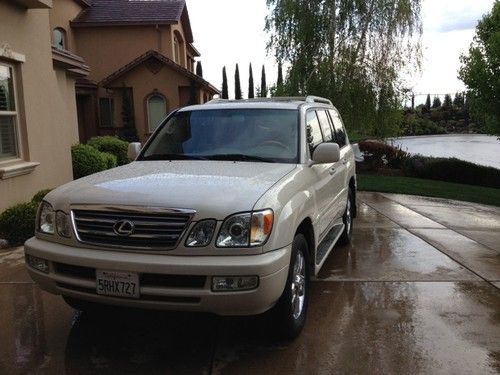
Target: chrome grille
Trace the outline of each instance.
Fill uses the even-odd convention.
[[[106,208],[102,210],[96,209],[72,209],[72,217],[75,231],[80,242],[94,245],[136,249],[151,249],[162,250],[175,248],[187,227],[194,212],[187,210],[173,210],[149,208],[140,209],[135,207],[129,211],[123,208]],[[130,233],[124,235],[117,232],[117,226],[125,221],[132,224]]]

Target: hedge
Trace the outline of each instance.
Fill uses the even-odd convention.
[[[6,239],[8,242],[9,246],[15,246],[22,245],[26,240],[34,235],[35,223],[36,215],[38,204],[30,202],[28,203],[21,203],[13,206],[4,211],[0,216],[0,237]]]
[[[35,194],[30,202],[38,206],[46,195],[53,189],[44,189]]]
[[[117,161],[117,165],[122,166],[120,165],[128,164],[129,160],[127,155],[128,149],[128,142],[119,139],[119,138],[111,136],[98,136],[90,139],[87,143],[87,145],[91,146],[100,151],[112,154],[112,155],[116,156]]]
[[[76,179],[111,168],[116,167],[116,158],[112,155],[98,151],[98,150],[91,146],[78,144],[71,147],[73,167],[73,177]]]
[[[419,155],[415,155],[407,158],[403,163],[402,169],[405,176],[436,180],[495,188],[500,188],[500,170],[492,167],[482,166],[469,162],[454,158],[441,158],[427,157]]]

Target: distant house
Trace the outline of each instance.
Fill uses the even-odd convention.
[[[58,26],[68,26],[70,20],[75,18],[88,4],[84,1],[57,0],[54,4],[51,0],[0,0],[0,211],[15,203],[32,199],[32,195],[40,189],[55,187],[72,179],[72,171],[70,146],[78,142],[77,110],[75,100],[75,80],[87,77],[89,68],[81,57],[77,55],[74,49],[61,44],[63,40],[73,41],[72,29],[59,30]]]
[[[158,125],[167,113],[178,107],[207,101],[219,91],[202,78],[195,74],[195,58],[201,56],[193,45],[193,37],[187,8],[184,0],[158,0],[154,1],[134,0],[94,0],[76,17],[69,23],[74,40],[76,50],[85,60],[91,68],[89,76],[77,81],[76,89],[80,140],[83,142],[95,135],[111,134],[133,139],[135,133],[143,142]],[[65,31],[68,25],[61,25],[60,29]]]

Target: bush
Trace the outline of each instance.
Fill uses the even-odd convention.
[[[397,169],[401,167],[403,162],[409,155],[399,147],[395,147],[380,141],[363,141],[359,143],[360,150],[364,153],[365,163],[368,170],[375,170],[386,166]]]
[[[106,152],[102,152],[102,156],[104,157],[106,161],[107,169],[111,169],[116,167],[117,165],[117,157],[114,155],[110,153]]]
[[[424,117],[413,115],[407,115],[403,123],[403,135],[421,135],[442,134],[446,133],[445,129],[432,121]]]
[[[95,173],[108,169],[109,158],[106,157],[105,154],[92,147],[88,145],[82,145],[78,144],[71,147],[73,170],[73,175],[75,179],[76,179]]]
[[[419,155],[408,157],[404,162],[402,168],[405,176],[436,180],[488,187],[497,188],[500,186],[500,170],[490,167],[482,166],[454,158],[440,158],[426,157]]]
[[[87,145],[91,146],[100,151],[112,154],[116,157],[117,161],[117,165],[121,165],[128,164],[129,160],[127,155],[128,147],[128,142],[119,139],[119,138],[111,136],[100,136],[91,138],[87,143]]]
[[[33,197],[31,201],[31,203],[35,204],[37,206],[41,203],[43,199],[52,189],[45,189],[36,193]]]
[[[11,207],[4,211],[0,216],[0,237],[6,239],[11,247],[23,244],[28,239],[34,235],[36,214],[38,205],[31,202],[27,203],[22,203]]]

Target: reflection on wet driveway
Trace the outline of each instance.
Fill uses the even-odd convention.
[[[46,373],[51,374],[147,374],[291,374],[330,374],[334,373],[383,374],[431,373],[436,374],[494,374],[500,372],[500,289],[500,260],[495,248],[491,247],[492,231],[500,222],[494,211],[483,220],[469,221],[477,224],[466,227],[449,219],[450,205],[445,201],[437,202],[431,218],[426,207],[436,202],[374,194],[362,194],[354,240],[351,246],[336,248],[311,286],[311,298],[306,327],[299,338],[292,342],[282,342],[273,338],[269,317],[219,317],[208,314],[159,312],[109,309],[98,315],[76,313],[58,297],[47,294],[31,283],[22,266],[22,250],[0,253],[0,374]],[[445,208],[445,218],[439,216],[440,206]],[[487,233],[487,240],[481,242],[481,233]],[[397,213],[406,215],[398,221]]]

